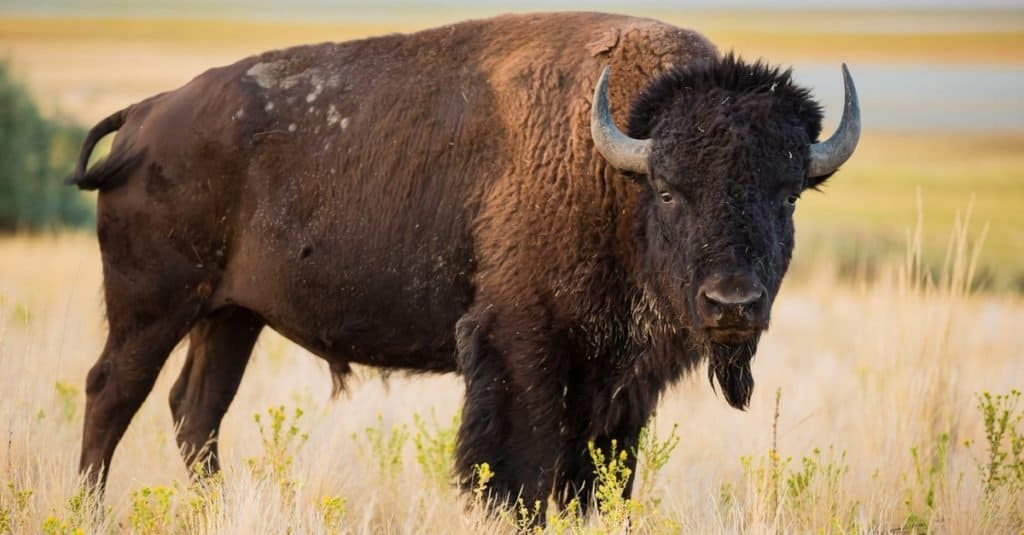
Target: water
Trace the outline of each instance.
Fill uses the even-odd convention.
[[[857,87],[862,109],[862,122],[866,129],[901,131],[996,133],[1024,131],[1024,65],[1005,65],[951,66],[932,64],[850,64],[850,69]],[[826,107],[826,130],[838,122],[843,96],[842,82],[839,65],[799,64],[794,67],[794,78],[800,83],[813,88],[815,96]]]

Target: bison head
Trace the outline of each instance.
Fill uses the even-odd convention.
[[[803,190],[817,187],[852,155],[860,134],[859,108],[855,88],[844,64],[843,71],[846,94],[845,111],[837,131],[825,142],[817,142],[821,128],[822,110],[806,90],[793,84],[790,73],[758,63],[749,64],[730,55],[701,64],[671,70],[654,81],[635,101],[631,110],[629,136],[619,131],[612,121],[607,98],[608,68],[602,74],[594,94],[591,129],[597,149],[610,164],[639,180],[643,186],[639,210],[640,262],[646,288],[671,320],[688,329],[690,342],[709,359],[709,380],[717,379],[730,405],[745,408],[754,385],[749,365],[762,331],[768,326],[771,305],[790,262],[794,241],[793,212]]]

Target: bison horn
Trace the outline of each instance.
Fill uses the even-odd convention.
[[[632,138],[621,132],[614,123],[610,110],[607,87],[610,67],[605,67],[601,74],[594,91],[593,102],[591,113],[591,134],[596,148],[609,164],[620,170],[643,174],[648,174],[648,159],[651,144],[650,140],[640,140]]]
[[[808,177],[818,177],[830,174],[837,170],[853,153],[859,141],[861,125],[859,103],[855,86],[847,67],[844,62],[842,69],[844,79],[845,95],[844,111],[839,125],[835,133],[825,141],[809,145],[809,154]]]

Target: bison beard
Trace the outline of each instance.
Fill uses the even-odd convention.
[[[708,378],[713,390],[716,378],[730,406],[742,410],[747,407],[753,390],[754,384],[750,363],[756,351],[759,335],[752,340],[736,345],[727,346],[711,342],[707,348],[708,372]]]

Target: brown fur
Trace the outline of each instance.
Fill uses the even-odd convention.
[[[102,250],[110,333],[105,349],[87,379],[88,402],[80,467],[102,483],[116,445],[175,343],[188,334],[189,358],[172,392],[171,403],[186,459],[218,464],[215,434],[240,380],[254,340],[265,324],[328,361],[339,385],[353,363],[416,371],[461,372],[468,385],[456,467],[464,484],[471,485],[473,464],[487,461],[497,474],[490,487],[505,501],[520,495],[529,503],[556,491],[560,499],[591,491],[594,470],[586,454],[587,440],[630,448],[664,388],[705,356],[692,342],[689,328],[648,291],[642,238],[649,188],[609,167],[593,147],[589,132],[590,95],[602,66],[613,67],[610,96],[619,124],[625,124],[631,100],[672,66],[709,63],[718,53],[701,35],[649,20],[587,12],[499,17],[402,35],[273,51],[207,72],[183,87],[125,109],[110,160],[72,179],[82,187],[100,189],[97,230]]]

